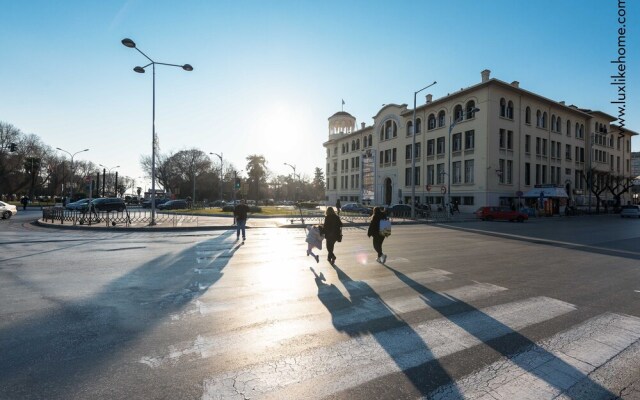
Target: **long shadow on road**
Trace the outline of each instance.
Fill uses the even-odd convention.
[[[47,298],[53,307],[15,323],[6,322],[0,332],[0,398],[74,398],[79,391],[98,379],[95,374],[113,368],[110,363],[126,354],[131,346],[164,321],[172,314],[203,294],[223,276],[223,271],[240,245],[224,241],[232,232],[228,231],[210,240],[198,243],[196,247],[206,247],[215,257],[216,274],[194,274],[194,267],[203,267],[195,261],[193,247],[184,250],[174,257],[160,256],[134,269],[109,283],[99,292],[89,298],[69,302],[51,297]],[[101,397],[82,391],[83,398]],[[86,273],[91,274],[89,265]],[[99,376],[103,380],[109,377]]]
[[[384,266],[408,286],[420,294],[424,302],[452,322],[526,371],[560,391],[567,390],[565,377],[572,377],[575,382],[581,381],[596,398],[608,399],[617,397],[576,368],[562,360],[513,329],[469,304],[452,297],[462,308],[452,315],[444,308],[438,305],[445,303],[449,299],[416,281],[399,271],[385,264]],[[449,385],[447,393],[438,393],[442,398],[453,399],[458,399],[462,397],[455,385]],[[536,360],[527,359],[523,357],[512,357],[524,350],[535,350],[531,353],[536,355]],[[492,340],[485,340],[486,332],[501,332],[502,336]],[[549,368],[532,368],[543,363],[553,369],[554,374],[549,374]],[[465,318],[465,315],[473,312],[476,318]],[[421,374],[428,373],[420,368],[415,369]]]

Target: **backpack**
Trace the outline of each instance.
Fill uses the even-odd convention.
[[[391,221],[388,219],[381,219],[379,223],[379,231],[381,236],[387,237],[391,235]]]

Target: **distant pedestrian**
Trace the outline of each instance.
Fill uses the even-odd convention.
[[[236,240],[239,240],[241,232],[242,234],[242,238],[243,244],[246,239],[246,235],[245,231],[246,227],[247,215],[249,211],[249,207],[245,204],[245,200],[243,198],[234,208],[233,214],[236,221],[236,225],[237,235]]]
[[[336,206],[337,214],[339,215],[341,211],[341,202],[339,198],[336,201]]]
[[[26,196],[23,196],[21,199],[21,203],[23,206],[23,210],[26,210],[29,200],[30,199]]]
[[[380,231],[380,221],[388,219],[385,212],[379,207],[375,207],[373,211],[373,216],[370,223],[367,234],[369,237],[373,238],[373,245],[374,249],[377,253],[377,257],[376,261],[384,264],[388,256],[383,253],[382,246],[385,237]]]
[[[334,253],[334,247],[336,242],[342,241],[342,223],[338,215],[334,211],[332,207],[327,207],[326,213],[323,226],[324,226],[324,232],[325,236],[328,255],[327,259],[332,265],[335,263],[336,257]]]
[[[458,212],[459,215],[460,213],[458,201],[454,201],[453,206],[453,210],[452,215],[453,213],[454,212]]]
[[[324,239],[324,229],[322,225],[313,225],[309,227],[305,241],[308,244],[307,249],[307,256],[312,255],[315,259],[318,264],[319,262],[319,255],[313,254],[313,248],[318,248],[316,249],[322,250],[322,243]]]

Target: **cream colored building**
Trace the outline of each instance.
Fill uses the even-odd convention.
[[[361,202],[379,205],[411,202],[412,186],[411,178],[412,152],[416,157],[416,173],[415,200],[421,203],[439,204],[458,201],[461,210],[469,212],[486,205],[532,205],[548,203],[557,214],[568,202],[579,205],[594,204],[595,197],[589,195],[584,177],[591,168],[624,177],[631,177],[631,137],[637,133],[627,130],[623,132],[613,123],[616,118],[602,112],[583,109],[544,97],[519,87],[518,81],[507,83],[490,77],[490,70],[481,72],[481,82],[438,99],[428,94],[424,103],[416,108],[415,150],[413,150],[413,110],[406,105],[388,104],[382,107],[373,118],[373,125],[356,127],[356,118],[344,111],[338,112],[329,118],[329,139],[324,145],[326,152],[327,204],[334,204],[338,198],[344,202]],[[623,203],[629,199],[629,194],[624,194]],[[612,199],[610,193],[602,199]]]

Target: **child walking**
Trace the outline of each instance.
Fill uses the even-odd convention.
[[[311,255],[315,258],[317,263],[319,263],[319,255],[313,254],[313,249],[314,247],[322,251],[322,243],[324,239],[323,230],[323,225],[313,225],[308,228],[308,232],[305,240],[308,244],[307,249],[307,256]]]

